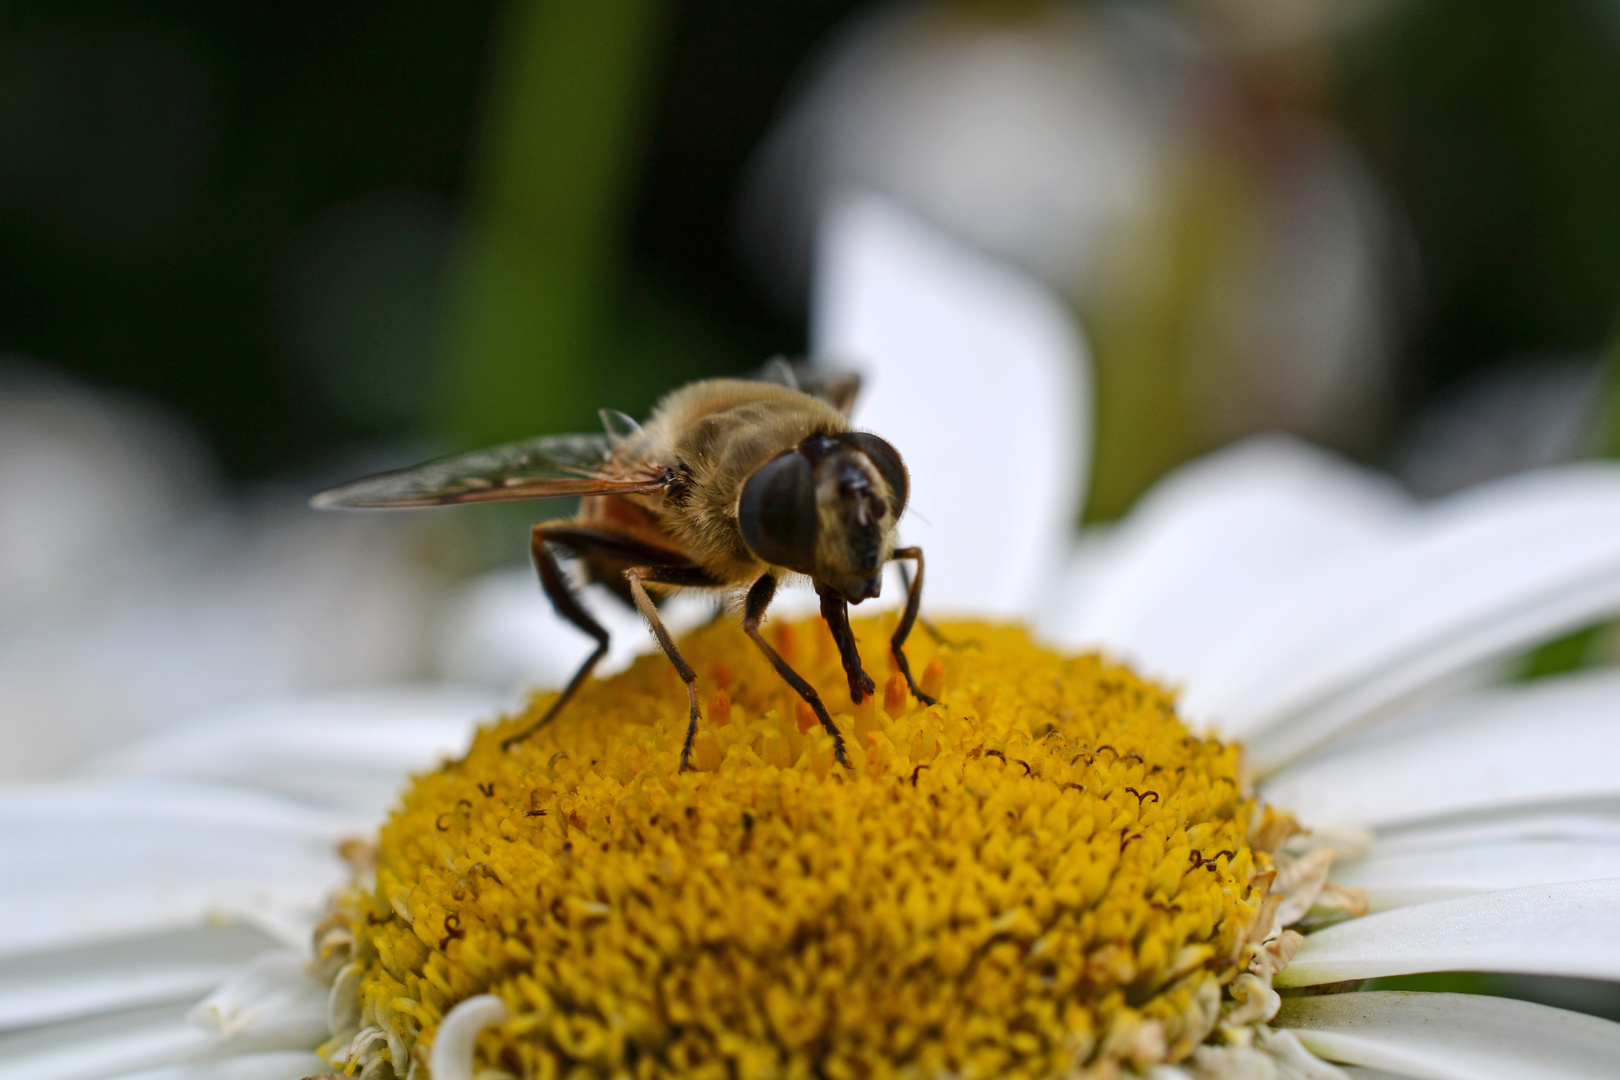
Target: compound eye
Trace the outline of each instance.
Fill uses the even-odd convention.
[[[793,450],[779,455],[755,472],[744,484],[738,504],[738,525],[744,542],[751,552],[766,563],[809,574],[814,564],[818,516],[812,465],[801,452]]]
[[[909,496],[909,476],[905,466],[897,451],[886,441],[872,434],[861,432],[854,432],[841,436],[845,444],[862,452],[872,463],[884,479],[893,495],[892,516],[897,520],[902,515]]]

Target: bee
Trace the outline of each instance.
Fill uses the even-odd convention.
[[[608,650],[609,634],[585,607],[557,561],[559,553],[578,560],[588,581],[599,582],[640,612],[687,689],[690,716],[679,764],[686,771],[701,715],[695,675],[659,616],[661,601],[676,590],[711,590],[741,603],[743,629],[785,682],[807,703],[832,741],[838,762],[848,765],[843,737],[817,692],[763,637],[759,628],[782,580],[808,577],[818,595],[821,612],[839,651],[853,703],[875,693],[875,683],[863,669],[847,608],[880,595],[884,566],[895,559],[911,562],[906,604],[890,643],[890,652],[912,695],[928,706],[935,702],[918,688],[903,649],[919,613],[924,561],[919,547],[896,548],[897,526],[907,504],[909,478],[904,461],[887,441],[852,427],[848,416],[859,386],[858,375],[825,375],[775,360],[755,378],[716,378],[692,383],[662,397],[645,425],[618,411],[602,410],[603,433],[544,436],[358,479],[314,496],[312,506],[382,508],[580,497],[574,517],[537,523],[531,530],[531,552],[542,590],[558,614],[597,643],[548,710],[528,728],[503,740],[507,749],[548,724],[568,704]]]

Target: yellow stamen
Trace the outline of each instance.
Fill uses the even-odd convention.
[[[1034,645],[1019,628],[966,623],[946,629],[949,646],[914,638],[911,658],[940,704],[922,708],[894,675],[882,697],[852,707],[834,643],[819,622],[775,627],[774,641],[829,702],[849,745],[850,769],[835,764],[830,740],[737,628],[717,622],[682,642],[691,666],[727,684],[713,693],[692,757],[699,771],[677,773],[687,697],[663,656],[644,657],[623,675],[590,684],[554,723],[507,752],[499,746],[550,701],[480,732],[467,757],[416,779],[381,834],[374,877],[344,900],[360,970],[360,1025],[374,1025],[424,1063],[439,1021],[459,1001],[486,992],[502,998],[509,1018],[477,1037],[478,1064],[522,1076],[1045,1077],[1184,1058],[1211,1033],[1266,896],[1249,882],[1272,865],[1245,842],[1257,808],[1242,783],[1239,748],[1186,731],[1167,692],[1095,656],[1065,657]],[[855,624],[864,656],[883,655],[893,618]]]

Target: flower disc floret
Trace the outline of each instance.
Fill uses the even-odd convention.
[[[1256,815],[1237,748],[1187,731],[1168,692],[1097,656],[1063,656],[1037,646],[1017,627],[951,624],[938,644],[918,634],[912,656],[939,704],[921,708],[893,673],[877,699],[852,706],[834,643],[819,622],[772,625],[772,644],[819,689],[849,741],[850,768],[835,763],[828,735],[738,630],[721,620],[693,634],[681,645],[710,697],[690,772],[676,771],[686,724],[685,692],[661,655],[587,687],[553,724],[507,751],[500,740],[526,726],[551,698],[480,732],[466,757],[415,779],[381,834],[374,872],[344,900],[351,961],[336,991],[359,996],[352,1026],[398,1074],[427,1061],[439,1024],[454,1004],[484,993],[501,998],[507,1018],[477,1036],[476,1064],[516,1076],[1047,1077],[1183,1059],[1211,1033],[1263,907],[1270,863],[1245,842]],[[864,656],[884,657],[892,619],[855,623]]]

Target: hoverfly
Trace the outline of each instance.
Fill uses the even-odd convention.
[[[580,560],[588,580],[600,582],[641,613],[687,689],[690,716],[679,765],[687,770],[700,715],[696,677],[659,617],[658,602],[672,591],[699,588],[742,597],[742,627],[782,678],[804,699],[833,741],[836,759],[847,766],[844,740],[815,689],[786,663],[758,630],[782,578],[808,576],[819,596],[821,613],[835,640],[854,703],[875,692],[875,682],[863,671],[847,608],[880,594],[883,568],[892,559],[915,562],[904,611],[890,642],[891,653],[912,694],[927,706],[934,703],[916,684],[902,648],[918,615],[923,576],[920,548],[895,548],[897,523],[906,506],[910,479],[899,453],[882,438],[851,428],[848,417],[860,381],[853,375],[822,375],[777,360],[752,379],[724,378],[700,381],[671,392],[658,403],[645,427],[617,410],[601,410],[604,433],[544,436],[366,477],[323,492],[310,501],[316,507],[416,507],[478,502],[581,497],[576,516],[533,525],[530,546],[542,589],[558,614],[597,642],[551,707],[533,725],[502,742],[507,749],[549,723],[572,698],[608,650],[608,633],[585,608],[557,562],[558,551]]]

